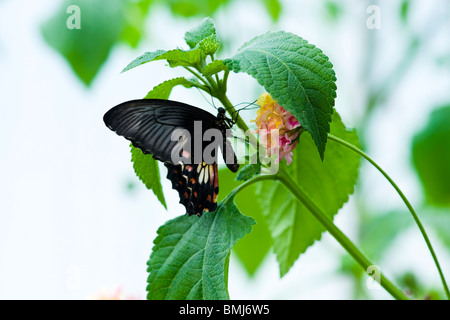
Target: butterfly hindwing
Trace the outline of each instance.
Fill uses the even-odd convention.
[[[217,207],[217,197],[219,189],[217,163],[207,165],[209,164],[204,163],[195,165],[186,165],[182,164],[176,165],[165,163],[168,170],[167,178],[172,182],[172,188],[178,191],[180,199],[180,203],[184,205],[188,214],[191,215],[195,214],[199,216],[205,211],[213,212]]]

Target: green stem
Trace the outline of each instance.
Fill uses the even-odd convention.
[[[220,101],[230,115],[231,116],[233,117],[237,112],[236,110],[224,92],[223,94],[219,94],[219,95],[215,97]],[[242,118],[238,115],[236,120],[236,124],[239,128],[245,132],[249,132],[249,128]]]
[[[361,150],[355,146],[333,135],[329,134],[328,137],[329,139],[339,143],[350,149],[354,151],[363,157],[375,167],[389,182],[394,188],[402,199],[412,215],[426,243],[434,261],[439,273],[447,298],[450,300],[450,292],[447,284],[442,270],[435,252],[430,241],[426,231],[414,209],[406,197],[400,189],[396,184],[384,170],[373,160],[365,153]]]
[[[208,82],[206,82],[202,76],[190,68],[188,67],[184,67],[184,69],[185,69],[195,76],[197,78],[202,82],[208,87],[209,86]],[[208,92],[208,94],[211,94],[211,92]]]
[[[227,68],[227,70],[225,70],[222,82],[222,89],[224,93],[227,91],[227,85],[228,77],[230,72]]]
[[[205,92],[205,93],[210,94],[211,91],[209,87],[204,85],[199,84],[192,81],[190,81],[188,80],[193,87],[200,89]]]
[[[334,225],[332,221],[321,211],[299,186],[295,184],[292,180],[284,171],[280,171],[277,175],[260,175],[243,183],[233,190],[227,197],[233,197],[241,190],[259,181],[272,180],[276,180],[282,182],[292,193],[318,220],[342,246],[363,268],[367,272],[368,268],[374,265],[351,241],[339,228]],[[384,288],[395,298],[399,300],[408,300],[409,298],[388,279],[380,272],[380,285]]]
[[[220,80],[218,75],[216,72],[215,77],[215,79],[217,84],[220,85]],[[215,61],[214,54],[212,54],[210,55],[211,59],[211,62],[214,62]]]
[[[234,197],[234,196],[245,188],[257,182],[268,180],[281,180],[281,177],[277,175],[258,175],[253,178],[244,182],[234,189],[230,193],[227,197]]]
[[[212,94],[213,96],[217,96],[220,91],[219,88],[219,84],[215,82],[213,78],[210,76],[205,76],[205,77],[209,84],[212,89]]]
[[[279,179],[315,217],[342,246],[363,268],[369,275],[371,275],[368,271],[369,267],[374,266],[374,265],[356,246],[326,215],[307,195],[300,186],[296,185],[290,177],[283,171],[278,172]],[[409,298],[387,278],[380,272],[380,285],[390,293],[395,299],[402,300],[409,300]]]

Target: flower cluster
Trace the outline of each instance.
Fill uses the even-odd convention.
[[[292,152],[298,142],[298,140],[301,130],[301,125],[297,119],[288,111],[287,111],[282,107],[267,93],[262,93],[256,103],[261,107],[257,112],[257,118],[251,121],[256,123],[257,127],[257,133],[259,134],[261,143],[267,148],[267,156],[278,155],[276,162],[278,162],[285,158],[288,165],[292,162]]]

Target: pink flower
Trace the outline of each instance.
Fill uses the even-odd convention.
[[[268,157],[274,154],[278,155],[277,162],[281,161],[284,157],[288,165],[292,162],[293,150],[297,144],[299,135],[302,128],[298,120],[288,111],[287,111],[282,107],[267,93],[262,93],[256,103],[261,107],[257,112],[257,118],[251,121],[256,123],[257,127],[257,133],[259,134],[261,143],[266,147]],[[274,130],[278,130],[278,134],[277,136]]]
[[[139,300],[139,298],[135,296],[129,295],[125,295],[121,287],[119,287],[114,290],[108,290],[104,288],[102,288],[95,294],[90,296],[89,299],[92,300]]]

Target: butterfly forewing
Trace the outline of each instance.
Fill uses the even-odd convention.
[[[194,121],[202,121],[202,126],[205,130],[214,127],[217,118],[213,115],[201,109],[185,104],[168,100],[148,99],[128,101],[113,108],[106,113],[104,117],[104,122],[109,128],[132,142],[134,146],[140,148],[144,153],[151,154],[157,159],[164,162],[172,162],[171,152],[179,141],[172,141],[172,134],[175,129],[186,129],[193,137],[194,133]]]

